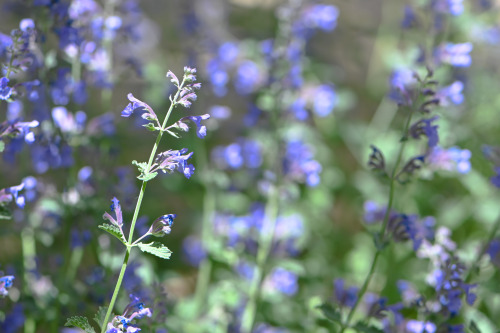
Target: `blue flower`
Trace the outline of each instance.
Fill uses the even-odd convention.
[[[151,107],[147,104],[134,97],[130,92],[127,96],[127,97],[131,103],[129,103],[121,113],[122,118],[123,117],[130,117],[133,112],[137,109],[142,109],[146,111],[142,116],[143,119],[150,120],[157,120],[158,119],[155,113]]]
[[[441,89],[436,93],[435,98],[438,98],[440,105],[444,106],[448,106],[451,102],[457,105],[463,103],[464,99],[463,92],[464,84],[460,81],[456,81],[449,86],[448,86]]]
[[[117,198],[115,196],[112,200],[112,205],[111,203],[110,209],[114,212],[115,216],[114,218],[110,213],[106,212],[104,213],[103,218],[104,219],[109,221],[113,224],[121,228],[123,224],[123,220],[121,207],[119,202]]]
[[[336,27],[339,14],[338,10],[335,6],[329,5],[313,5],[306,9],[303,15],[302,19],[304,24],[306,28],[311,29],[318,28],[325,31],[332,31]]]
[[[471,152],[467,149],[461,149],[455,146],[447,149],[442,148],[436,145],[429,153],[427,161],[430,167],[434,169],[444,170],[451,171],[456,171],[460,173],[464,174],[468,173],[471,169],[471,162],[470,164]]]
[[[197,127],[197,131],[196,132],[198,137],[202,139],[206,136],[206,126],[200,124],[202,120],[206,120],[210,118],[210,114],[203,114],[205,115],[195,116],[189,116],[181,118],[181,119],[174,124],[168,127],[167,129],[175,127],[187,132],[189,129],[188,125],[185,123],[189,120],[193,122],[194,122]]]
[[[258,86],[262,80],[262,74],[258,66],[253,61],[247,60],[240,64],[237,70],[235,81],[235,88],[239,94],[246,95],[251,93],[256,90]]]
[[[330,114],[334,108],[337,103],[337,97],[335,92],[333,88],[327,85],[320,85],[315,91],[313,97],[313,110],[319,117],[324,117]]]
[[[0,100],[8,100],[12,93],[12,89],[8,86],[9,80],[7,77],[4,77],[0,78]]]
[[[296,274],[292,272],[281,267],[276,267],[272,272],[270,276],[270,282],[273,287],[278,291],[288,296],[291,296],[297,293],[298,289],[298,278]]]
[[[4,297],[8,295],[8,289],[13,286],[13,281],[15,278],[14,276],[10,275],[6,276],[0,277],[0,296],[2,296]]]
[[[471,62],[471,57],[469,53],[473,50],[473,44],[466,42],[468,43],[458,43],[460,44],[447,43],[438,47],[435,52],[435,55],[437,62],[442,62],[447,63],[453,66],[460,67],[466,67],[470,66]]]
[[[340,306],[344,306],[350,308],[352,308],[356,303],[358,298],[358,294],[359,288],[352,286],[346,289],[344,286],[344,279],[336,279],[334,282],[334,296],[335,300]]]
[[[309,186],[313,187],[318,185],[320,181],[319,174],[322,169],[321,165],[317,161],[313,159],[313,154],[309,146],[298,140],[294,140],[287,143],[286,152],[283,163],[284,172],[286,176],[295,181],[304,182]]]
[[[168,214],[160,217],[155,220],[151,226],[147,234],[151,234],[153,236],[158,237],[162,237],[168,234],[170,234],[173,223],[177,215],[175,214]]]
[[[190,264],[195,267],[198,267],[202,261],[206,258],[207,254],[200,239],[194,236],[187,236],[183,241],[182,247],[184,255],[188,262]]]
[[[426,136],[428,139],[428,144],[429,148],[433,148],[437,145],[439,141],[438,130],[438,126],[431,124],[435,121],[440,118],[437,116],[434,117],[420,120],[413,124],[410,128],[409,133],[413,138],[418,139],[422,136]]]
[[[151,168],[150,173],[154,172],[159,171],[171,173],[175,170],[177,170],[182,173],[183,173],[186,178],[190,178],[193,173],[195,169],[193,165],[187,164],[187,160],[192,156],[193,152],[187,154],[187,148],[184,148],[180,150],[169,150],[165,152],[158,154]]]

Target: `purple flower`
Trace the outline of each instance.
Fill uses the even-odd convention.
[[[332,31],[336,27],[339,14],[338,10],[335,6],[329,5],[313,5],[306,9],[302,16],[302,20],[305,27],[309,29],[313,29],[318,28],[325,31]]]
[[[206,258],[207,254],[200,239],[194,236],[187,236],[183,241],[182,247],[184,255],[188,262],[190,264],[195,267],[198,267],[202,261]]]
[[[495,266],[500,267],[500,239],[494,239],[489,245],[486,252],[490,257],[490,260]]]
[[[448,13],[455,16],[461,15],[464,11],[463,0],[437,0],[433,2],[433,8],[436,12],[441,13]]]
[[[12,287],[15,277],[11,275],[6,276],[0,277],[0,296],[4,297],[8,295],[8,288]]]
[[[462,93],[464,86],[461,81],[456,81],[449,86],[448,86],[441,89],[436,93],[435,98],[438,98],[440,105],[445,106],[449,106],[450,102],[457,105],[463,103],[464,97]]]
[[[288,296],[291,296],[297,293],[298,289],[298,278],[296,274],[292,272],[281,267],[277,267],[272,271],[268,281],[272,288]]]
[[[472,51],[473,47],[472,43],[463,43],[455,44],[451,43],[447,43],[440,46],[435,50],[435,55],[437,62],[442,62],[447,63],[453,66],[460,67],[466,67],[470,66],[471,62],[471,57],[469,53]]]
[[[115,216],[116,217],[114,217],[107,212],[104,213],[103,218],[104,219],[109,221],[113,224],[117,226],[121,229],[123,222],[122,212],[120,204],[117,198],[115,196],[112,200],[112,205],[111,203],[110,209],[114,212]]]
[[[324,117],[330,114],[337,103],[337,97],[335,92],[333,88],[327,85],[321,85],[317,87],[313,95],[313,110],[319,117]]]
[[[130,116],[135,110],[139,108],[144,110],[146,111],[142,116],[143,119],[149,120],[153,120],[158,121],[158,119],[155,113],[151,107],[147,104],[135,98],[130,92],[127,96],[130,101],[131,101],[122,112],[121,115],[123,117],[130,117]]]
[[[193,152],[187,154],[187,148],[179,150],[169,150],[162,153],[158,154],[151,168],[150,173],[155,172],[159,170],[165,173],[167,172],[170,173],[177,169],[179,172],[183,173],[186,178],[190,178],[193,173],[195,169],[193,165],[187,164],[187,160],[192,156]]]
[[[196,132],[198,137],[202,139],[206,136],[206,126],[200,124],[202,120],[206,120],[210,118],[210,114],[203,114],[205,115],[195,116],[189,116],[181,118],[181,119],[174,124],[168,127],[169,128],[166,129],[176,127],[186,132],[190,129],[186,123],[189,119],[190,120],[197,126],[197,130]]]
[[[8,100],[12,93],[12,89],[8,86],[9,80],[7,77],[4,77],[0,78],[0,100]]]
[[[153,236],[158,237],[162,237],[168,234],[170,234],[173,223],[177,215],[175,214],[168,214],[160,217],[155,220],[151,226],[147,234],[151,234]]]
[[[238,139],[238,142],[231,144],[226,147],[218,146],[212,152],[212,158],[219,168],[224,169],[230,168],[231,169],[238,169],[245,166],[251,169],[256,169],[262,164],[262,150],[260,146],[256,141],[249,139]]]
[[[430,167],[434,169],[450,171],[456,171],[460,173],[464,174],[468,173],[471,169],[471,165],[470,161],[471,153],[468,149],[461,149],[457,147],[453,147],[446,149],[444,149],[436,145],[429,153],[427,161]]]
[[[436,331],[436,325],[431,322],[427,321],[409,320],[406,323],[406,331],[409,333],[435,333]]]
[[[352,308],[355,304],[358,298],[358,294],[359,288],[352,286],[346,289],[344,286],[344,279],[336,279],[334,282],[334,298],[337,303],[341,306],[346,306],[344,307]]]
[[[238,93],[244,95],[250,94],[255,91],[262,80],[263,80],[261,71],[257,65],[253,61],[247,60],[240,64],[237,71],[235,81],[235,87]]]
[[[228,64],[232,64],[236,59],[239,53],[239,49],[237,44],[232,42],[225,42],[219,47],[218,52],[218,57],[223,63]]]
[[[287,143],[286,152],[283,163],[284,171],[285,175],[295,181],[304,182],[309,186],[313,187],[318,185],[320,181],[319,174],[322,169],[321,165],[317,161],[313,159],[313,154],[310,147],[299,140],[294,140]]]
[[[439,141],[438,130],[438,126],[431,123],[440,118],[436,116],[431,118],[426,119],[422,119],[413,124],[409,129],[409,133],[413,138],[418,139],[422,136],[426,136],[428,139],[428,144],[429,148],[433,148],[437,145]]]

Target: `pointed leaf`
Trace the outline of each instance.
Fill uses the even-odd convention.
[[[158,173],[156,172],[152,172],[154,173],[142,174],[136,178],[138,178],[138,179],[146,182],[156,177]]]
[[[12,218],[12,214],[10,210],[7,207],[0,205],[0,219],[10,219]]]
[[[0,141],[0,152],[3,152],[5,147],[5,143],[2,141]]]
[[[358,322],[354,327],[355,330],[359,332],[366,333],[384,333],[384,331],[376,327],[372,326],[370,326],[361,322]]]
[[[107,309],[109,308],[100,306],[98,311],[95,315],[93,319],[99,326],[100,327],[102,327],[104,322],[104,321],[107,311]],[[112,317],[114,317],[113,315]]]
[[[71,326],[80,328],[86,332],[87,333],[95,333],[95,332],[94,328],[90,325],[87,318],[85,317],[79,316],[76,316],[68,318],[65,324],[66,327],[71,327]]]
[[[109,233],[114,236],[118,239],[125,245],[127,244],[125,237],[122,232],[117,226],[105,223],[105,224],[100,225],[97,227]]]
[[[340,312],[331,305],[325,303],[317,307],[320,309],[327,319],[333,322],[338,324],[342,324],[341,321],[341,317]]]
[[[474,322],[476,321],[471,320],[469,327],[469,330],[473,333],[481,333],[481,332],[476,323]]]
[[[145,252],[150,253],[158,257],[165,259],[169,259],[171,255],[172,251],[169,250],[166,246],[159,242],[153,242],[148,244],[144,243],[138,243],[137,245],[140,249],[141,251]]]

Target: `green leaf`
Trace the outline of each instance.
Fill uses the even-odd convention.
[[[6,207],[2,205],[0,205],[0,219],[11,219],[12,217],[11,211]]]
[[[100,225],[97,227],[109,233],[117,238],[125,245],[127,244],[125,237],[122,232],[117,226],[106,223],[101,225]]]
[[[3,152],[5,147],[5,143],[4,142],[0,140],[0,152]]]
[[[98,311],[95,315],[93,319],[99,326],[100,327],[102,327],[104,322],[104,321],[107,311],[107,309],[109,308],[100,306]],[[112,317],[114,317],[113,315]]]
[[[327,319],[333,322],[338,324],[342,324],[341,320],[341,316],[340,312],[331,305],[325,303],[317,307],[320,309]]]
[[[471,320],[469,327],[469,330],[473,333],[481,333],[481,332],[476,323],[474,322],[476,321]]]
[[[353,328],[359,332],[366,333],[384,333],[384,331],[376,327],[372,326],[359,322]]]
[[[80,328],[86,332],[87,333],[95,333],[95,332],[94,328],[90,325],[87,318],[82,316],[75,316],[67,319],[67,321],[64,326],[70,327],[72,327],[71,326]]]
[[[146,182],[156,177],[158,173],[157,172],[153,172],[153,173],[142,174],[136,178],[138,178],[138,179]]]
[[[154,132],[154,131],[158,131],[161,129],[158,127],[154,125],[156,124],[152,123],[149,123],[142,126],[144,127],[148,130]],[[151,120],[153,120],[152,118]]]
[[[165,259],[169,259],[171,255],[172,251],[169,250],[166,246],[159,242],[153,242],[148,244],[144,243],[138,243],[137,245],[140,249],[141,251],[145,252],[150,253],[158,257]]]

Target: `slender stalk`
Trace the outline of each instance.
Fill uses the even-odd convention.
[[[497,233],[497,232],[500,227],[500,217],[498,217],[490,232],[487,240],[483,245],[472,265],[469,269],[466,275],[464,280],[465,282],[469,282],[471,278],[473,273],[477,268],[479,264],[480,260],[484,255],[488,249],[489,245],[492,241]]]
[[[260,236],[259,246],[257,256],[257,266],[255,270],[250,291],[250,298],[246,307],[242,320],[242,333],[250,333],[254,323],[260,288],[264,274],[264,269],[267,257],[269,256],[270,252],[279,210],[279,193],[278,188],[272,187],[270,191],[269,198],[265,211],[265,217],[262,230]]]
[[[127,266],[133,242],[132,243],[135,226],[142,203],[144,195],[146,189],[147,181],[143,181],[132,219],[130,230],[128,238],[127,247],[123,262],[115,288],[105,317],[102,325],[101,332],[106,333],[106,328],[115,304],[123,279]],[[165,129],[172,111],[175,106],[185,82],[185,78],[179,86],[176,94],[171,103],[162,125],[162,130],[160,130],[155,143],[151,152],[146,170],[150,170]]]
[[[389,188],[389,198],[380,233],[381,243],[385,242],[385,235],[388,224],[390,213],[393,207],[396,178],[405,148],[407,140],[405,137],[400,146],[395,165],[392,171]],[[368,273],[364,281],[354,305],[348,313],[346,321],[342,324],[340,333],[343,333],[347,327],[348,328],[356,309],[367,290],[367,289],[375,271],[376,266],[378,262],[379,257],[383,250],[382,248],[378,247],[377,248]],[[409,113],[403,133],[406,137],[414,110],[412,109]]]

